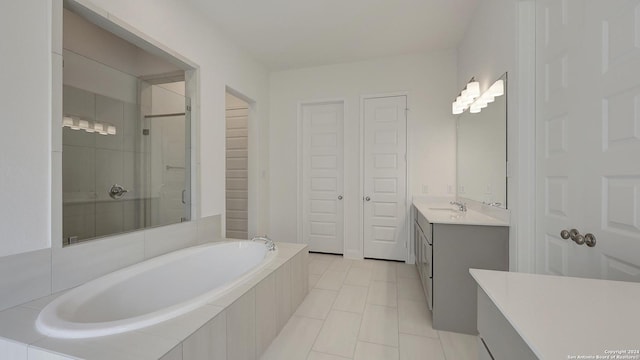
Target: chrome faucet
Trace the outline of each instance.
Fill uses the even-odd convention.
[[[458,201],[451,201],[450,204],[458,206],[458,211],[465,212],[467,211],[467,207],[466,203]]]
[[[264,241],[268,251],[275,251],[277,248],[274,242],[266,235],[261,235],[263,236],[256,236],[251,239],[251,241]]]

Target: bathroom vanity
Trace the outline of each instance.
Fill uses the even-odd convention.
[[[640,346],[638,328],[640,313],[637,308],[640,291],[640,283],[509,272],[472,269],[470,273],[478,284],[478,359],[516,359],[520,360],[549,359],[640,359]]]
[[[468,272],[470,268],[501,270],[508,270],[508,220],[490,216],[480,208],[469,209],[465,211],[459,211],[447,201],[433,201],[414,199],[413,204],[414,249],[416,257],[416,264],[427,300],[428,305],[433,315],[433,327],[437,329],[472,334],[477,334],[476,317],[476,284]]]

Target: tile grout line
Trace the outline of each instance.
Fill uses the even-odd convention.
[[[310,349],[309,350],[306,355],[305,359],[308,359],[310,353],[316,350],[313,350],[313,348],[321,331],[325,324],[326,320],[326,318],[322,320],[322,325],[320,329],[316,335]],[[335,299],[330,307],[329,311],[330,313],[336,300],[338,295],[336,295],[336,299]],[[316,352],[329,355],[334,355],[336,354],[332,354],[318,351]],[[328,271],[328,267],[323,273],[324,276],[324,272]],[[316,289],[315,284],[313,289]],[[342,288],[342,284],[341,286],[340,290]],[[350,358],[353,359],[353,356]],[[338,289],[338,293],[339,295],[339,291]]]
[[[399,290],[397,284],[397,283],[399,279],[399,273],[398,268],[400,267],[396,265],[395,267],[396,275],[396,305],[396,309],[398,321],[398,330],[397,328],[398,334],[398,359],[400,359],[401,355],[401,345],[400,320],[400,313],[399,309],[400,307]]]

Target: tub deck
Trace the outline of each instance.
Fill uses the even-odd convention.
[[[124,360],[128,359],[137,360],[146,359],[183,360],[209,358],[232,359],[258,359],[276,336],[308,293],[308,247],[303,244],[277,243],[279,251],[275,258],[260,271],[219,298],[188,313],[149,327],[120,334],[84,339],[57,339],[44,336],[35,329],[35,321],[40,311],[63,292],[32,301],[0,312],[0,323],[12,326],[0,326],[0,346],[28,347],[28,357],[15,357],[22,360],[113,359]]]

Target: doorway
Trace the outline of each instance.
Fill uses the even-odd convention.
[[[367,97],[363,99],[362,109],[363,125],[362,134],[363,140],[362,169],[363,203],[363,254],[365,258],[370,258],[405,261],[407,257],[408,228],[407,219],[407,174],[406,150],[407,146],[407,95],[382,97]]]
[[[302,145],[302,228],[303,242],[308,243],[310,251],[339,254],[344,254],[344,207],[343,203],[344,169],[344,129],[343,125],[344,115],[344,102],[305,103],[301,107]]]
[[[248,239],[249,225],[249,145],[249,104],[239,97],[227,92],[226,97],[226,179],[225,184],[226,206],[226,237],[236,239]]]

